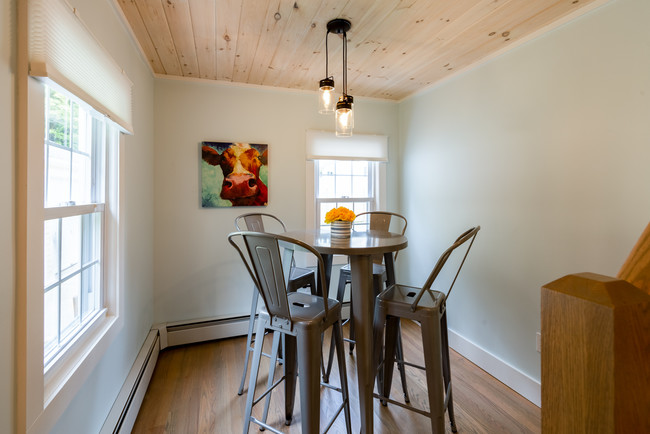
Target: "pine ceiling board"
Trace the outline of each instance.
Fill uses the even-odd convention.
[[[469,29],[446,41],[429,63],[420,65],[418,69],[413,70],[411,76],[419,78],[414,80],[404,77],[393,83],[403,94],[407,95],[429,83],[437,82],[449,74],[449,68],[456,70],[461,70],[479,62],[493,53],[502,51],[518,39],[523,38],[545,27],[595,0],[584,0],[580,3],[572,3],[576,0],[536,0],[533,5],[513,0],[507,4],[497,9]]]
[[[194,42],[196,49],[199,73],[200,78],[217,80],[216,37],[216,21],[215,0],[191,0],[189,4],[191,18],[193,25],[193,32]]]
[[[325,38],[327,30],[327,24],[331,19],[343,17],[342,11],[349,3],[349,1],[333,0],[324,0],[310,25],[314,25],[307,34],[307,38],[304,43],[299,45],[292,60],[287,69],[286,79],[290,87],[295,89],[314,90],[318,89],[318,81],[324,77],[325,69]],[[334,38],[330,36],[330,61],[333,57]],[[335,57],[341,58],[340,52]],[[340,42],[337,47],[340,49]]]
[[[435,58],[437,53],[441,46],[445,45],[447,40],[471,27],[491,13],[498,7],[505,5],[507,1],[496,2],[492,0],[464,0],[445,4],[443,8],[439,7],[441,2],[437,1],[438,7],[427,10],[413,25],[415,32],[407,36],[413,43],[398,56],[396,61],[393,53],[389,48],[381,52],[377,59],[373,59],[364,66],[369,70],[382,71],[384,75],[360,77],[359,82],[361,92],[384,98],[397,98],[404,93],[395,93],[394,87],[386,85],[400,80],[416,81],[421,88],[429,85],[433,82],[427,79],[428,69],[415,76],[414,71],[418,66]],[[447,66],[444,75],[451,74],[454,68]],[[382,64],[377,64],[376,60],[381,60]]]
[[[362,17],[367,10],[376,6],[384,1],[362,0],[350,0],[341,8],[330,7],[330,13],[324,12],[323,17],[323,24],[315,28],[315,36],[317,45],[311,46],[312,50],[307,50],[300,57],[300,64],[292,78],[292,87],[313,90],[318,89],[318,81],[324,77],[325,71],[325,56],[327,24],[330,20],[337,18],[348,19],[351,23],[351,30],[347,33],[348,39],[348,53],[352,45],[351,38],[354,38],[354,33]],[[329,34],[329,74],[334,76],[337,93],[342,87],[342,35]]]
[[[266,72],[276,51],[283,48],[282,45],[284,31],[294,11],[295,0],[279,0],[276,2],[271,3],[266,15],[265,21],[247,82],[253,84],[261,85]]]
[[[151,35],[154,46],[167,75],[182,76],[182,72],[174,44],[173,39],[168,26],[164,10],[161,0],[136,0],[135,2],[145,24],[147,28],[147,32]]]
[[[253,63],[266,22],[267,12],[271,6],[271,0],[242,0],[241,18],[239,25],[239,29],[233,73],[233,81],[247,83],[249,78]]]
[[[199,66],[196,49],[194,41],[194,28],[192,22],[188,0],[164,0],[163,4],[168,25],[171,33],[183,76],[199,78]]]
[[[355,95],[355,89],[358,89],[361,82],[360,77],[368,76],[370,72],[366,70],[364,64],[369,57],[380,58],[384,52],[382,36],[385,32],[395,33],[387,27],[388,18],[404,7],[403,0],[384,0],[380,2],[375,2],[372,6],[364,10],[357,23],[352,23],[352,27],[349,33],[348,54],[348,85],[350,94]],[[334,72],[336,82],[341,86],[342,73],[340,65]],[[380,68],[372,74],[386,76]],[[339,50],[337,58],[342,55]]]
[[[165,74],[166,72],[164,68],[153,43],[140,14],[134,0],[119,0],[119,5],[123,12],[143,53],[154,73],[161,74]]]
[[[567,21],[610,0],[261,0],[114,0],[120,7],[153,71],[160,74],[197,77],[288,88],[316,90],[318,81],[325,76],[325,39],[327,21],[336,18],[350,19],[352,27],[348,34],[348,90],[351,95],[400,100],[419,90],[479,63],[553,27],[553,23]],[[329,74],[334,76],[338,93],[342,88],[342,37],[334,34],[329,37]]]
[[[315,1],[307,1],[298,5],[287,18],[287,22],[277,48],[272,57],[262,80],[262,85],[273,86],[278,86],[278,81],[283,80],[288,81],[285,76],[291,72],[291,62],[300,54],[297,54],[301,48],[309,50],[312,46],[306,41],[313,41],[316,45],[317,38],[321,32],[320,23],[325,20],[319,19],[319,12],[326,1],[317,2]]]
[[[378,34],[373,35],[367,40],[356,43],[354,51],[350,50],[349,63],[352,67],[350,74],[352,83],[351,88],[352,95],[358,91],[371,94],[378,97],[391,98],[392,92],[387,85],[393,80],[399,78],[404,71],[394,66],[399,62],[406,63],[402,60],[407,57],[415,58],[411,64],[405,64],[404,69],[408,71],[413,65],[426,60],[428,53],[427,47],[432,43],[436,35],[447,25],[462,15],[463,11],[474,6],[478,0],[459,0],[452,2],[438,0],[434,1],[420,1],[408,8],[398,9],[380,25]],[[391,29],[386,32],[382,29]]]
[[[233,75],[237,46],[242,9],[241,0],[216,0],[216,40],[217,50],[216,54],[217,64],[217,80],[233,81]]]

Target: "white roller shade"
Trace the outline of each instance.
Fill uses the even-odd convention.
[[[306,154],[308,160],[327,159],[350,160],[382,161],[387,163],[388,159],[388,141],[387,136],[379,135],[371,135],[355,134],[351,137],[337,138],[334,132],[307,130],[306,137]]]
[[[127,132],[133,133],[132,120],[131,82],[123,71],[95,38],[78,16],[76,11],[64,0],[29,0],[28,18],[29,22],[29,59],[30,75],[51,80],[83,100],[118,124]]]

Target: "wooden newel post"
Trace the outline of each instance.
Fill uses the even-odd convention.
[[[624,280],[590,273],[567,275],[541,288],[542,373],[542,433],[650,433],[650,295]]]

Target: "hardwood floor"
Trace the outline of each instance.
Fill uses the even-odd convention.
[[[243,365],[245,338],[241,337],[167,349],[161,353],[132,433],[242,433],[247,389],[241,397],[237,395]],[[454,406],[458,433],[541,433],[541,413],[540,409],[452,350],[451,362]],[[429,419],[421,415],[392,405],[384,407],[375,399],[375,433],[390,433],[401,432],[418,433],[430,431]],[[284,389],[281,385],[274,390],[268,423],[283,432],[300,433],[300,412],[298,396],[291,427],[285,427],[283,413]],[[407,368],[409,392],[412,404],[428,410],[424,372],[413,368]],[[402,326],[405,356],[408,361],[419,364],[423,363],[418,353],[420,335],[417,324],[406,322]],[[359,432],[358,398],[356,394],[356,371],[354,355],[348,355],[346,342],[347,371],[350,388],[353,432]],[[322,387],[321,398],[321,424],[323,428],[340,403],[340,394]],[[269,359],[264,359],[261,365],[257,391],[261,390],[266,381]],[[346,432],[342,413],[329,432],[335,433]],[[401,387],[396,371],[391,395],[401,398]],[[338,372],[332,372],[332,384],[338,381]],[[259,415],[263,406],[261,402],[253,411]],[[276,376],[280,379],[282,369],[277,369]],[[250,432],[258,432],[257,427],[252,425]],[[451,433],[446,417],[446,432]]]

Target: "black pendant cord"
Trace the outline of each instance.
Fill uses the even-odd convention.
[[[326,78],[329,78],[328,67],[328,38],[330,31],[329,33],[329,29],[326,34]]]
[[[346,32],[343,32],[343,94],[347,96],[347,36]]]

